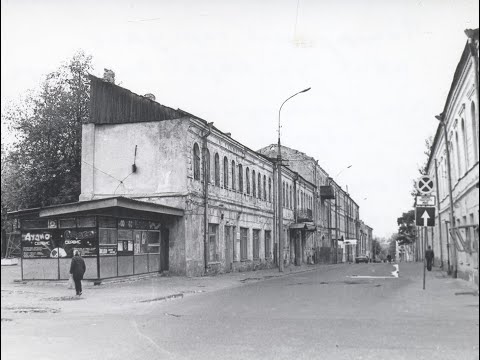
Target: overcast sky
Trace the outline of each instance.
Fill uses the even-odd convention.
[[[42,1],[1,1],[1,92],[2,106],[39,84],[43,75],[55,69],[80,49],[93,56],[95,75],[102,76],[104,67],[115,71],[117,83],[139,94],[153,93],[161,104],[185,110],[214,123],[217,127],[254,150],[276,142],[278,107],[288,96],[307,87],[313,88],[288,102],[282,110],[282,143],[313,156],[332,177],[351,164],[336,180],[345,188],[359,205],[361,218],[374,229],[374,236],[388,236],[397,230],[396,218],[413,206],[410,192],[413,179],[418,176],[417,168],[423,162],[424,140],[435,133],[437,123],[434,116],[442,111],[455,69],[466,41],[464,29],[478,27],[478,0],[355,0],[187,1]]]

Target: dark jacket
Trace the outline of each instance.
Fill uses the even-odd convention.
[[[72,274],[73,278],[76,279],[83,279],[83,276],[86,270],[86,266],[84,260],[79,256],[74,256],[71,261],[70,274]]]
[[[430,249],[429,251],[428,248],[425,252],[425,256],[426,260],[431,260],[429,261],[433,260],[434,256],[434,251]]]

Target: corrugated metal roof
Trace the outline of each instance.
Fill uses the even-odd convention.
[[[90,81],[90,117],[89,122],[97,124],[111,124],[128,123],[169,120],[181,118],[185,116],[182,112],[165,106],[146,97],[138,95],[124,88],[91,75],[89,75]]]

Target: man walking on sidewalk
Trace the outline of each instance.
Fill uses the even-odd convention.
[[[82,286],[81,281],[83,278],[84,274],[86,270],[86,266],[85,263],[78,250],[77,249],[74,253],[74,257],[72,258],[70,270],[70,275],[71,273],[75,284],[76,295],[80,296],[81,294],[82,296]]]
[[[433,261],[434,257],[434,253],[431,247],[432,246],[428,246],[428,248],[425,253],[425,258],[427,262],[427,270],[430,271],[432,270]]]

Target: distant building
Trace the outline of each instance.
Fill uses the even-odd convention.
[[[438,125],[427,166],[427,173],[439,183],[436,190],[440,211],[436,215],[436,227],[430,229],[428,243],[433,245],[435,256],[435,262],[445,269],[450,263],[450,271],[455,275],[478,284],[478,247],[479,201],[479,120],[478,62],[479,48],[479,31],[477,30],[466,31],[469,37],[457,66],[441,117],[446,128],[447,142],[442,124]],[[449,192],[448,174],[451,174],[454,214],[454,224],[450,223]],[[448,143],[450,162],[450,168],[448,165],[446,147]]]

